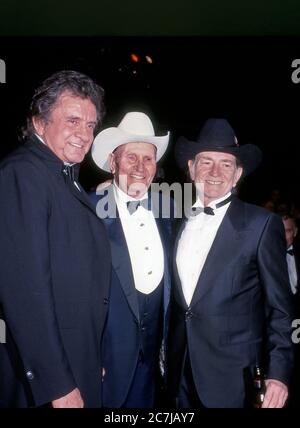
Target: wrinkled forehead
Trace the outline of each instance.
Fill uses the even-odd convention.
[[[69,91],[63,91],[57,98],[51,109],[52,116],[54,112],[63,112],[67,114],[71,114],[73,112],[77,113],[82,113],[88,111],[90,115],[97,116],[97,112],[96,107],[90,98],[86,97],[82,97],[73,93]]]
[[[210,151],[200,151],[195,157],[195,159],[196,161],[200,159],[207,159],[215,161],[222,161],[222,160],[226,161],[230,161],[235,164],[237,163],[237,158],[233,154],[224,152]]]
[[[153,155],[155,156],[157,149],[155,145],[150,143],[146,143],[141,141],[142,142],[130,142],[121,145],[116,148],[113,153],[115,153],[120,156],[124,154],[131,153],[135,154],[148,155]]]
[[[297,228],[295,221],[293,218],[285,218],[287,219],[283,219],[284,227],[286,231],[289,230],[293,230],[294,232]]]

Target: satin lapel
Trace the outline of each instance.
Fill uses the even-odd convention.
[[[295,250],[295,261],[297,276],[298,280],[297,278],[297,294],[299,294],[300,277],[300,258],[298,254],[298,251]]]
[[[108,218],[104,219],[104,223],[107,229],[111,247],[112,265],[117,275],[129,305],[135,317],[139,322],[139,311],[137,295],[134,285],[134,279],[132,271],[130,258],[126,241],[120,219],[118,218]]]
[[[172,229],[171,218],[173,218],[173,213],[172,211],[173,207],[170,200],[166,199],[163,199],[163,195],[161,193],[149,192],[148,195],[149,201],[151,205],[152,212],[155,218],[157,226],[160,236],[164,252],[164,314],[166,315],[170,299],[171,287],[171,274],[170,269],[171,267],[170,258],[172,255],[170,253],[172,245],[171,241],[172,237]]]
[[[238,241],[244,238],[243,231],[246,226],[243,204],[242,202],[235,198],[228,209],[220,226],[210,250],[207,257],[198,281],[190,306],[192,306],[213,287],[215,277],[220,274],[219,263],[222,265],[223,269],[230,265],[230,261],[237,248]]]
[[[185,300],[179,276],[177,267],[176,258],[178,248],[178,244],[184,228],[187,220],[188,219],[184,218],[181,223],[178,231],[174,246],[173,257],[173,268],[175,283],[176,288],[179,294],[179,295],[184,307],[187,307],[186,300]]]
[[[29,149],[36,155],[40,162],[44,164],[45,168],[47,168],[55,173],[55,176],[62,174],[63,162],[45,145],[34,135],[26,143]],[[79,191],[75,185],[68,178],[64,177],[65,181],[71,192],[77,199],[87,207],[96,215],[97,215],[94,207],[90,201],[88,196],[82,187],[80,186],[81,191]]]
[[[169,253],[168,249],[169,247],[170,235],[168,232],[168,226],[167,222],[170,221],[167,219],[155,218],[157,226],[159,232],[164,253],[164,313],[166,314],[168,307],[170,299],[170,285],[171,279],[170,281],[169,262]]]
[[[96,211],[93,205],[90,201],[88,196],[82,186],[80,186],[81,191],[79,191],[75,185],[67,178],[66,177],[66,182],[72,194],[83,204],[87,207],[97,216]]]

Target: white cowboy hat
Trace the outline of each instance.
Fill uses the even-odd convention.
[[[118,147],[124,144],[135,142],[148,143],[155,145],[157,149],[156,156],[156,161],[160,160],[167,148],[169,140],[169,132],[163,136],[155,136],[154,129],[151,120],[146,114],[139,112],[128,112],[123,118],[118,127],[111,127],[103,130],[96,136],[91,151],[92,157],[97,166],[103,170],[110,172],[110,168],[108,160],[110,154]]]

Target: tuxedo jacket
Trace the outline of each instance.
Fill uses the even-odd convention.
[[[294,317],[298,319],[300,319],[300,291],[299,293],[300,285],[300,250],[298,242],[297,245],[293,245],[294,251],[295,262],[298,279],[297,282],[297,291],[295,295],[293,296],[294,304]]]
[[[265,363],[267,376],[288,383],[292,368],[291,313],[291,302],[285,253],[285,242],[283,226],[281,218],[261,208],[243,202],[234,197],[218,230],[202,270],[190,306],[186,304],[175,263],[175,281],[173,289],[168,354],[168,383],[172,397],[176,399],[185,356],[188,349],[195,386],[200,399],[206,407],[243,407],[248,399],[248,385],[255,365]],[[181,230],[175,248],[176,252]]]
[[[1,260],[0,279],[0,318],[4,319],[6,326],[6,344],[0,344],[0,407],[29,407],[42,406],[68,393],[76,387],[80,390],[86,407],[99,407],[101,403],[101,363],[100,343],[106,315],[110,281],[111,259],[106,231],[83,189],[79,191],[69,179],[62,174],[63,162],[34,136],[26,144],[2,161],[0,168],[0,191],[1,199],[0,222],[0,256]]]
[[[98,202],[103,202],[106,197],[110,208],[107,217],[103,220],[109,236],[112,258],[111,290],[116,290],[114,300],[118,302],[119,308],[113,310],[119,314],[114,320],[110,319],[110,332],[104,331],[103,346],[102,346],[105,363],[105,375],[103,381],[103,403],[105,407],[120,407],[125,401],[133,378],[139,355],[140,347],[140,319],[138,301],[128,248],[113,193],[113,186],[111,186],[101,195],[91,194],[91,199],[97,207],[98,214],[100,215]],[[163,218],[161,214],[159,218],[155,218],[162,243],[164,251],[163,301],[163,335],[166,339],[168,329],[170,290],[171,283],[170,278],[170,249],[172,226],[172,218]],[[161,212],[162,196],[158,198],[152,198],[152,210],[156,213],[155,217]]]

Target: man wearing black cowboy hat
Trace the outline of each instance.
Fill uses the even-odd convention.
[[[188,164],[190,175],[196,186],[198,196],[188,219],[182,227],[177,238],[175,249],[175,280],[168,349],[168,383],[171,396],[178,407],[243,407],[252,405],[251,388],[255,365],[263,368],[266,376],[266,391],[262,407],[283,407],[288,395],[287,387],[292,369],[291,318],[291,305],[285,256],[285,242],[281,218],[263,209],[243,202],[233,195],[232,191],[243,174],[247,175],[257,167],[261,159],[261,153],[258,147],[249,144],[240,147],[233,130],[225,119],[209,119],[202,129],[196,142],[189,141],[182,137],[176,144],[176,159],[181,166]]]

